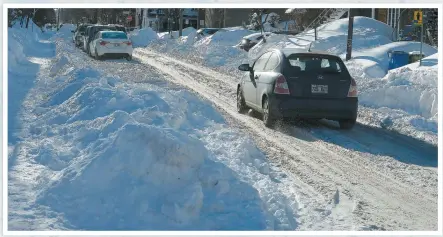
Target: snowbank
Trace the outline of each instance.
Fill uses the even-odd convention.
[[[84,53],[74,49],[68,34],[59,33],[53,38],[61,51],[40,70],[25,98],[11,108],[22,115],[18,122],[20,139],[11,143],[10,187],[16,188],[27,187],[14,192],[20,193],[20,198],[10,198],[10,229],[23,229],[22,223],[30,217],[39,224],[28,227],[34,230],[55,229],[108,230],[243,230],[296,229],[297,197],[283,194],[274,178],[280,175],[267,163],[267,159],[248,138],[227,126],[219,112],[208,103],[181,88],[165,84],[157,74],[145,73],[146,67],[124,61],[124,65],[85,60]],[[134,76],[150,78],[143,83],[138,83],[129,79]],[[142,70],[142,74],[127,75],[128,63],[134,71]],[[11,83],[10,87],[19,86]]]
[[[131,40],[134,47],[145,47],[150,43],[153,41],[158,39],[159,38],[156,32],[150,28],[144,28],[142,29],[138,29],[134,30],[131,34]]]
[[[182,36],[187,36],[194,32],[196,32],[196,29],[192,27],[187,27],[182,30]],[[168,39],[172,36],[168,33],[170,32],[163,32],[158,34],[161,39]],[[178,39],[179,37],[179,31],[172,31],[172,35],[173,39]]]
[[[149,46],[151,48],[157,51],[195,62],[201,62],[208,66],[232,72],[236,71],[238,66],[238,61],[247,61],[247,57],[244,53],[244,51],[236,47],[243,37],[255,32],[239,27],[232,28],[227,28],[217,32],[213,35],[208,36],[200,39],[195,39],[195,33],[191,32],[188,36],[185,36],[180,39],[169,39],[166,35],[161,36],[159,40]]]
[[[422,59],[422,63],[421,67],[420,64],[418,61],[414,63],[406,65],[406,66],[403,67],[407,67],[411,69],[417,69],[422,70],[420,69],[426,70],[430,68],[438,69],[438,53],[436,53]]]
[[[411,52],[416,51],[420,49],[420,42],[395,42],[386,44],[370,49],[362,51],[353,52],[352,59],[361,64],[367,76],[376,78],[378,77],[382,77],[387,74],[389,66],[389,62],[388,51],[400,51]],[[427,56],[438,53],[436,49],[426,44],[423,44],[423,54]],[[343,54],[342,57],[346,57]]]

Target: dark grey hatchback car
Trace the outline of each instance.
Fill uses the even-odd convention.
[[[263,114],[264,126],[271,127],[276,120],[288,118],[319,119],[328,119],[338,121],[341,129],[352,129],[356,122],[358,107],[357,86],[355,80],[352,78],[342,60],[337,56],[322,52],[307,51],[303,49],[289,48],[269,50],[256,59],[252,66],[245,64],[240,65],[238,69],[245,72],[237,86],[237,111],[243,113],[250,108]]]

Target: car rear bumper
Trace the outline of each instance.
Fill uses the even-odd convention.
[[[275,116],[283,118],[292,118],[296,117],[301,118],[307,118],[320,119],[322,118],[334,120],[347,119],[356,119],[358,110],[358,98],[354,97],[350,97],[342,99],[304,98],[296,98],[285,96],[274,96],[270,99],[271,111]]]
[[[108,55],[116,55],[120,54],[125,55],[132,55],[132,53],[133,49],[131,47],[121,48],[111,48],[97,47],[97,53],[99,56]]]

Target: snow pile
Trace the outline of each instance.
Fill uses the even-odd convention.
[[[127,74],[117,75],[121,69],[99,68],[102,62],[86,61],[84,53],[79,51],[69,52],[74,48],[68,35],[60,32],[54,37],[58,48],[64,49],[52,60],[47,60],[24,98],[18,99],[18,94],[11,94],[10,102],[14,99],[21,102],[11,105],[10,110],[21,113],[18,131],[11,130],[21,139],[10,141],[10,191],[20,195],[10,198],[10,229],[23,229],[22,223],[31,216],[37,224],[27,227],[34,230],[53,229],[114,230],[237,230],[294,229],[298,226],[295,221],[298,208],[297,196],[283,193],[275,180],[283,176],[269,165],[266,158],[248,138],[226,126],[222,116],[208,103],[180,88],[164,84],[157,75],[143,73],[137,76],[150,77],[148,82],[138,83],[119,77]],[[135,71],[146,69],[134,66]],[[10,89],[19,85],[10,83]]]
[[[386,128],[393,129],[405,134],[419,138],[432,144],[437,145],[438,111],[438,72],[437,68],[422,68],[410,69],[409,66],[392,70],[383,78],[364,78],[356,77],[359,88],[359,102],[363,109],[359,115],[362,123],[374,124]],[[369,113],[364,112],[365,109],[370,109]],[[353,68],[352,65],[347,67]]]
[[[354,61],[358,64],[360,64],[364,71],[367,76],[375,78],[384,76],[388,73],[389,63],[388,51],[399,51],[412,52],[416,51],[420,49],[420,42],[393,42],[374,48],[362,51],[355,52],[352,56]],[[426,44],[423,44],[423,54],[427,56],[428,55],[436,54],[438,50]]]
[[[239,59],[239,58],[244,58],[244,54],[242,50],[235,47],[242,39],[243,37],[252,33],[252,31],[243,29],[241,30],[235,30],[219,31],[212,35],[204,38],[194,44],[194,47],[201,56],[206,61],[206,65],[212,67],[223,66],[227,66],[233,58]]]
[[[200,62],[207,66],[230,73],[236,73],[238,65],[238,61],[247,61],[247,56],[244,51],[236,47],[241,41],[243,37],[255,32],[239,27],[234,27],[221,30],[212,35],[198,39],[193,32],[179,40],[174,39],[170,39],[165,36],[148,47],[151,49],[192,62]]]
[[[364,76],[375,78],[383,77],[387,74],[389,63],[388,52],[395,50],[410,52],[416,51],[420,49],[420,43],[416,42],[392,42],[393,32],[393,28],[379,21],[365,17],[354,17],[353,47],[353,51],[352,55],[354,63],[358,64],[363,70]],[[317,30],[317,40],[315,40],[314,29],[295,36],[279,35],[271,35],[266,42],[261,42],[251,49],[248,56],[252,59],[256,58],[267,50],[274,48],[286,48],[284,47],[307,48],[312,42],[311,49],[325,51],[339,56],[345,59],[347,37],[348,19],[341,19],[320,26]],[[423,49],[423,53],[427,56],[437,53],[436,49],[428,45],[424,44]]]
[[[196,29],[192,27],[187,27],[182,30],[182,37],[187,36],[196,32]],[[171,38],[171,34],[168,32],[163,32],[158,34],[161,39],[169,39]],[[174,39],[178,39],[179,37],[179,31],[172,31],[172,38]]]
[[[436,53],[422,59],[422,63],[421,67],[420,64],[418,61],[414,63],[406,65],[406,66],[403,67],[407,67],[411,69],[426,70],[427,70],[430,68],[438,69],[438,53]]]
[[[134,30],[131,34],[131,40],[134,47],[145,47],[153,41],[158,39],[158,36],[156,32],[150,28],[145,28],[141,29],[138,29]]]

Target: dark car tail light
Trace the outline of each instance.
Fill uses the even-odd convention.
[[[351,77],[351,82],[350,87],[348,93],[348,97],[357,97],[357,93],[358,94],[356,81],[352,78]]]
[[[283,75],[280,75],[276,80],[274,89],[274,93],[277,94],[290,94],[288,85],[286,79]]]
[[[105,45],[109,43],[110,42],[104,41],[100,41],[100,45],[104,46]]]

